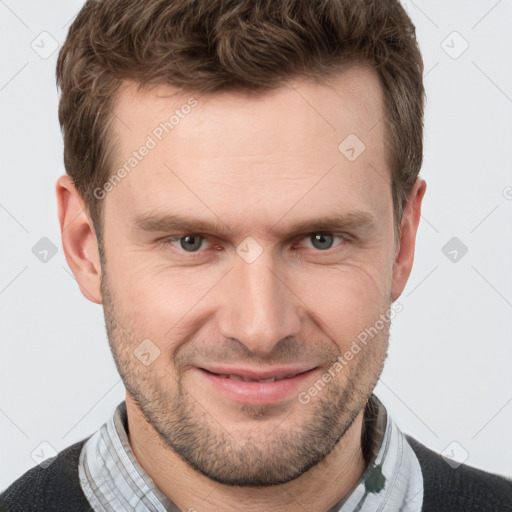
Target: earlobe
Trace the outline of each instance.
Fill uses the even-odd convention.
[[[101,289],[101,268],[97,240],[92,223],[86,213],[84,202],[74,185],[72,178],[67,175],[59,176],[56,185],[56,191],[59,221],[61,232],[61,237],[66,260],[76,280],[83,295],[89,300],[98,304],[102,304]]]
[[[416,236],[421,215],[421,208],[422,202],[426,189],[426,182],[422,179],[418,178],[410,193],[409,198],[405,206],[401,224],[401,232],[395,255],[393,270],[392,295],[392,301],[396,301],[405,288],[408,279],[411,272],[414,258]]]

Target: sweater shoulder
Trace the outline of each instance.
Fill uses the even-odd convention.
[[[464,464],[453,467],[438,453],[430,449],[409,435],[405,436],[418,458],[423,475],[424,485],[424,495],[422,512],[471,512],[490,511],[501,512],[512,511],[512,480],[500,475],[492,473]]]
[[[88,512],[93,511],[81,488],[78,471],[78,463],[81,450],[88,437],[70,446],[59,452],[49,465],[39,465],[32,468],[22,475],[0,494],[0,512],[39,512],[51,510],[57,512],[61,511]]]

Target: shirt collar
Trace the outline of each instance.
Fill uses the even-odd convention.
[[[403,433],[398,427],[387,412],[385,406],[373,393],[369,398],[365,411],[362,439],[363,454],[367,465],[365,470],[349,494],[327,512],[359,512],[382,511],[421,512],[423,499],[423,477],[420,465],[416,455]]]
[[[327,512],[357,512],[395,510],[406,512],[420,512],[423,499],[423,479],[418,459],[403,434],[390,417],[381,401],[372,393],[365,408],[362,442],[363,453],[367,467],[349,495],[334,506]],[[180,512],[178,508],[161,492],[136,459],[129,443],[126,404],[124,400],[116,408],[112,417],[85,442],[80,455],[78,468],[81,487],[95,512],[114,512],[118,510],[132,510],[136,512]]]

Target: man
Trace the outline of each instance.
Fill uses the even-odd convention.
[[[390,322],[411,270],[425,184],[418,176],[422,160],[423,66],[410,19],[397,1],[190,0],[88,0],[74,21],[59,55],[57,77],[62,93],[58,112],[64,135],[66,172],[56,184],[64,253],[84,296],[103,307],[111,351],[126,388],[126,398],[99,431],[62,451],[47,467],[33,468],[10,486],[0,498],[2,510],[271,511],[441,511],[512,510],[512,482],[465,465],[454,468],[415,439],[401,432],[373,392],[386,359]]]

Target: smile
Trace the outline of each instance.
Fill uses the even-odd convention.
[[[260,371],[255,369],[243,368],[212,368],[196,368],[196,373],[203,384],[216,392],[225,399],[229,401],[244,404],[274,404],[289,400],[298,395],[312,375],[320,367],[308,368],[277,368],[273,370]]]

